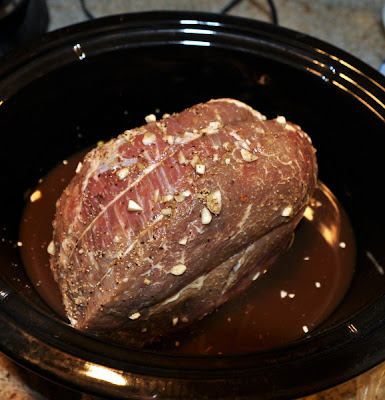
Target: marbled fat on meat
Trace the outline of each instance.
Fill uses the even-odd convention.
[[[283,250],[302,216],[318,180],[315,151],[308,136],[296,125],[280,117],[270,120],[240,101],[229,99],[218,99],[194,106],[182,112],[128,131],[88,153],[74,178],[58,200],[51,249],[51,269],[61,291],[68,318],[75,328],[104,336],[118,342],[143,345],[201,318],[248,287],[274,260]]]

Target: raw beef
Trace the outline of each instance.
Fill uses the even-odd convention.
[[[153,114],[146,117],[147,124],[136,129],[128,130],[116,138],[91,151],[79,165],[75,176],[57,203],[53,240],[49,246],[52,273],[60,288],[69,321],[75,328],[102,336],[118,342],[143,345],[201,318],[242,291],[261,275],[285,248],[302,216],[318,180],[315,151],[307,134],[281,116],[270,120],[240,101],[229,99],[218,99],[194,106],[178,114],[166,115],[158,122]]]

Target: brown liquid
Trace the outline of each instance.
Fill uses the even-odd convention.
[[[345,213],[334,197],[325,186],[321,185],[315,192],[313,205],[309,207],[296,231],[294,242],[288,251],[264,274],[257,279],[249,289],[236,299],[226,304],[202,320],[194,324],[185,331],[165,340],[157,349],[173,352],[195,354],[235,353],[267,349],[287,344],[303,337],[327,318],[339,304],[350,285],[355,263],[355,245],[353,233]],[[21,248],[24,265],[33,285],[45,301],[56,313],[65,318],[60,293],[50,271],[48,254],[46,249],[52,235],[52,221],[54,217],[55,203],[73,175],[77,165],[85,154],[79,154],[57,167],[45,177],[36,189],[41,191],[41,199],[27,203],[20,231]]]

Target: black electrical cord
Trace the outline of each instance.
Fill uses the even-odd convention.
[[[267,0],[270,10],[272,21],[273,24],[278,25],[278,16],[276,7],[273,0]],[[243,0],[231,0],[221,11],[221,13],[226,13],[229,11],[241,2]]]
[[[81,7],[83,12],[86,16],[89,19],[93,19],[95,18],[93,14],[89,11],[85,3],[85,0],[79,0],[80,2]]]
[[[272,23],[276,25],[280,24],[279,23],[278,19],[278,15],[277,10],[275,4],[273,0],[267,0],[269,5],[272,19]]]
[[[274,3],[274,0],[267,0],[270,10],[272,21],[273,24],[278,25],[278,16],[276,7]],[[244,0],[232,0],[219,12],[223,14],[224,14],[228,12],[237,5]],[[89,11],[85,3],[85,0],[79,0],[82,10],[88,19],[93,19],[95,18],[93,14]]]
[[[229,11],[241,2],[244,0],[233,0],[231,1],[219,12],[223,13],[223,14],[228,12]]]

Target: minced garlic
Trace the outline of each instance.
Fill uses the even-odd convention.
[[[182,245],[186,245],[188,240],[187,237],[182,238],[181,241],[180,239],[178,243]]]
[[[172,267],[170,271],[172,275],[178,276],[182,275],[186,270],[187,269],[186,265],[179,263]]]
[[[30,201],[33,202],[34,202],[42,198],[42,192],[39,190],[35,190],[30,196]]]
[[[170,135],[164,135],[163,138],[163,140],[169,144],[170,145],[172,145],[174,142],[174,137]]]
[[[143,136],[142,143],[145,145],[150,145],[156,142],[156,138],[155,134],[150,132],[146,132]]]
[[[80,173],[81,170],[83,165],[82,162],[79,162],[76,168],[76,171],[75,171],[77,174]]]
[[[139,318],[140,318],[141,314],[138,312],[135,313],[128,317],[132,320],[135,320]]]
[[[146,123],[155,122],[156,120],[156,116],[154,114],[150,114],[146,116],[145,119]]]
[[[178,156],[178,160],[179,164],[187,164],[187,160],[183,152],[181,151],[179,151],[177,158]]]
[[[160,202],[163,203],[164,203],[172,201],[174,198],[174,196],[170,194],[162,196],[161,195]]]
[[[174,199],[179,203],[185,200],[186,196],[185,196],[182,194],[178,194],[174,196]]]
[[[55,248],[54,241],[51,241],[48,246],[47,249],[48,254],[53,255],[55,255]]]
[[[142,207],[132,200],[129,200],[128,206],[128,210],[131,211],[141,211],[143,210]]]
[[[121,180],[125,179],[129,174],[129,170],[126,166],[125,168],[123,168],[117,171],[116,172],[117,177]]]
[[[195,169],[198,174],[202,174],[201,175],[205,173],[205,165],[201,164],[196,164]]]
[[[190,165],[191,164],[193,168],[195,168],[197,164],[202,164],[202,163],[198,155],[196,154],[194,154],[192,160],[190,161]]]
[[[293,210],[292,206],[288,206],[286,207],[285,207],[281,214],[284,217],[289,217],[291,214],[292,216]]]
[[[168,207],[169,208],[165,208],[161,210],[162,215],[171,215],[172,213],[172,208]]]
[[[241,155],[244,161],[249,162],[250,162],[254,161],[258,159],[258,156],[243,148],[241,150]]]
[[[212,218],[212,216],[208,208],[204,207],[203,207],[201,211],[201,220],[202,224],[209,224],[211,222]]]
[[[208,208],[212,213],[219,214],[221,210],[222,206],[222,199],[220,190],[216,190],[212,192],[207,196],[207,206]]]

